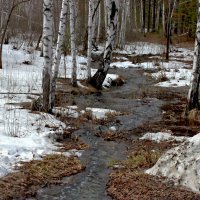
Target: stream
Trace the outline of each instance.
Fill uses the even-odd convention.
[[[79,137],[84,142],[88,144],[89,148],[85,150],[80,158],[82,162],[86,165],[85,171],[70,177],[64,178],[62,185],[54,186],[47,188],[43,188],[39,190],[35,199],[40,200],[63,200],[61,199],[70,200],[110,200],[111,198],[106,195],[106,183],[108,182],[110,170],[109,167],[114,161],[121,160],[125,160],[128,146],[128,142],[105,141],[101,137],[97,137],[95,133],[100,130],[107,131],[111,126],[115,126],[117,130],[125,134],[133,129],[138,127],[146,122],[161,120],[162,114],[160,108],[163,102],[155,98],[140,98],[136,96],[151,86],[151,82],[143,76],[143,71],[139,69],[129,69],[123,70],[117,69],[111,69],[109,73],[116,73],[126,77],[126,83],[120,87],[115,87],[102,91],[101,94],[95,94],[84,96],[77,96],[73,98],[79,107],[92,107],[107,108],[122,112],[125,114],[113,117],[113,120],[107,125],[102,125],[92,124],[84,125],[78,130],[73,133],[73,135]],[[133,140],[139,137],[133,133],[130,136]]]

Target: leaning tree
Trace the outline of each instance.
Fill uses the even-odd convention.
[[[190,87],[187,100],[187,111],[189,111],[195,108],[199,109],[199,91],[200,73],[200,0],[198,0],[198,14],[196,31],[196,35],[195,46],[193,62],[193,71],[191,79]]]
[[[105,79],[109,69],[112,58],[112,54],[113,48],[117,33],[118,28],[118,20],[119,4],[119,0],[108,0],[107,4],[108,14],[108,18],[107,37],[106,46],[104,51],[103,60],[103,61],[100,67],[91,79],[90,82],[92,85],[98,89],[101,89],[103,83]]]

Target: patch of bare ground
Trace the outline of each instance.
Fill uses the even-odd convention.
[[[105,141],[122,141],[122,140],[126,139],[126,138],[123,133],[119,132],[111,131],[100,132],[102,131],[95,133],[95,136],[103,138]]]
[[[136,171],[124,170],[119,170],[111,174],[111,179],[108,184],[108,188],[107,192],[113,199],[118,200],[184,200],[198,200],[200,199],[200,195],[192,193],[192,192],[184,190],[184,189],[179,187],[175,187],[169,182],[163,182],[159,179],[155,177]]]
[[[164,132],[167,130],[171,130],[175,135],[180,136],[193,136],[199,132],[200,122],[198,115],[193,112],[192,113],[191,112],[189,117],[185,117],[184,114],[186,107],[186,102],[187,102],[186,98],[176,93],[171,93],[171,94],[165,89],[161,89],[161,91],[156,94],[156,93],[151,92],[151,96],[158,95],[158,98],[165,100],[165,103],[161,107],[162,113],[163,111],[163,116],[161,121],[153,123],[148,123],[148,122],[137,128],[132,130],[132,133],[139,135],[148,132],[158,132],[162,131]]]
[[[55,154],[51,155],[44,156],[42,160],[35,160],[28,162],[23,162],[21,166],[17,168],[18,172],[15,172],[8,175],[0,180],[0,200],[19,199],[24,199],[28,197],[35,196],[38,189],[42,187],[48,186],[52,184],[60,184],[62,178],[68,176],[81,172],[85,168],[76,157],[67,157],[61,154]]]
[[[191,200],[196,200],[200,199],[200,195],[194,193],[189,191],[184,188],[174,186],[173,182],[167,181],[163,178],[154,177],[144,173],[144,170],[153,166],[163,152],[175,145],[177,145],[176,143],[168,142],[157,143],[149,141],[135,141],[132,148],[129,151],[129,155],[126,160],[113,166],[114,171],[110,175],[110,179],[107,185],[107,192],[113,199],[118,200],[180,200],[184,199]]]
[[[59,148],[60,146],[59,151],[60,152],[66,152],[66,151],[74,149],[79,150],[83,150],[89,147],[88,146],[88,145],[83,142],[78,138],[70,138],[66,140],[65,140],[61,142],[60,141]]]

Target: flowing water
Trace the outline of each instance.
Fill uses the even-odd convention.
[[[82,130],[78,130],[75,134],[80,137],[81,137],[83,141],[87,142],[91,147],[85,151],[81,157],[82,162],[86,164],[86,170],[83,172],[68,178],[64,179],[65,184],[58,186],[44,189],[39,191],[38,194],[37,199],[45,199],[47,200],[52,199],[59,200],[63,199],[72,200],[109,200],[110,198],[106,195],[105,188],[108,178],[109,169],[108,167],[113,161],[125,158],[126,146],[125,144],[113,142],[105,142],[100,138],[92,135],[89,131],[87,132]]]
[[[87,150],[85,150],[80,158],[82,162],[86,165],[85,171],[73,176],[64,179],[62,185],[57,186],[53,186],[39,190],[36,199],[41,200],[108,200],[112,199],[106,195],[106,183],[108,182],[110,169],[107,167],[117,160],[121,160],[126,158],[126,150],[128,146],[125,142],[105,141],[100,137],[95,136],[95,132],[101,128],[101,130],[108,130],[109,126],[94,125],[90,124],[88,126],[82,127],[77,131],[73,133],[90,146]],[[143,87],[149,87],[149,82],[142,76],[142,72],[138,70],[122,70],[120,73],[124,75],[127,79],[127,81],[125,85],[121,87],[113,88],[109,91],[102,92],[102,94],[85,96],[79,97],[75,97],[75,100],[80,107],[86,105],[89,107],[96,107],[113,109],[126,113],[121,116],[113,117],[113,122],[110,123],[110,126],[116,126],[121,132],[129,131],[141,125],[146,122],[160,120],[161,118],[161,114],[160,107],[162,103],[160,100],[152,98],[138,99],[134,98],[137,92]],[[132,137],[138,137],[133,134]]]

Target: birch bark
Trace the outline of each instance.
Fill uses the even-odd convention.
[[[188,93],[187,104],[187,110],[189,111],[195,108],[198,108],[199,110],[199,92],[200,74],[200,0],[198,0],[198,15],[196,32],[196,36],[194,53],[193,64],[193,71],[191,79],[190,88]]]
[[[119,2],[119,0],[109,0],[108,3],[108,11],[109,15],[108,16],[109,20],[108,20],[109,22],[107,30],[107,37],[106,46],[104,52],[103,61],[101,66],[97,71],[95,74],[91,79],[90,83],[95,87],[100,90],[105,79],[109,69],[112,58],[112,54],[114,43],[116,38],[118,23]]]
[[[76,44],[75,39],[76,41],[75,23],[75,4],[76,4],[75,0],[70,0],[70,27],[71,43],[71,48],[72,64],[72,75],[71,73],[72,80],[72,84],[75,88],[77,85],[77,70],[76,53]]]
[[[173,1],[171,0],[168,2],[169,9],[168,7],[168,12],[167,27],[167,38],[166,53],[166,59],[168,62],[169,58],[170,45],[171,37],[171,30],[172,24],[171,26],[172,22],[172,18],[173,14],[176,4],[176,0]]]
[[[53,53],[52,48],[52,33],[53,35],[52,26],[52,20],[53,22],[52,14],[53,4],[53,0],[44,0],[43,5],[43,43],[44,59],[43,78],[42,78],[43,98],[43,108],[45,112],[49,112],[51,108],[51,94],[50,90],[51,88],[52,68],[52,57]]]
[[[126,30],[127,14],[127,8],[128,0],[124,0],[122,6],[123,6],[122,9],[122,16],[121,27],[119,37],[118,45],[120,49],[124,49],[123,48],[125,44],[125,34]]]
[[[88,41],[87,56],[87,72],[88,80],[92,79],[91,78],[91,60],[92,44],[92,16],[94,7],[93,4],[93,0],[89,0],[89,7],[88,22]]]
[[[63,0],[62,2],[62,6],[60,15],[59,26],[57,42],[56,49],[53,62],[53,71],[52,86],[51,91],[52,95],[51,102],[52,103],[51,107],[53,108],[53,107],[55,103],[55,97],[56,83],[58,75],[59,68],[62,51],[62,46],[64,41],[64,37],[66,26],[67,11],[68,5],[69,0]]]

